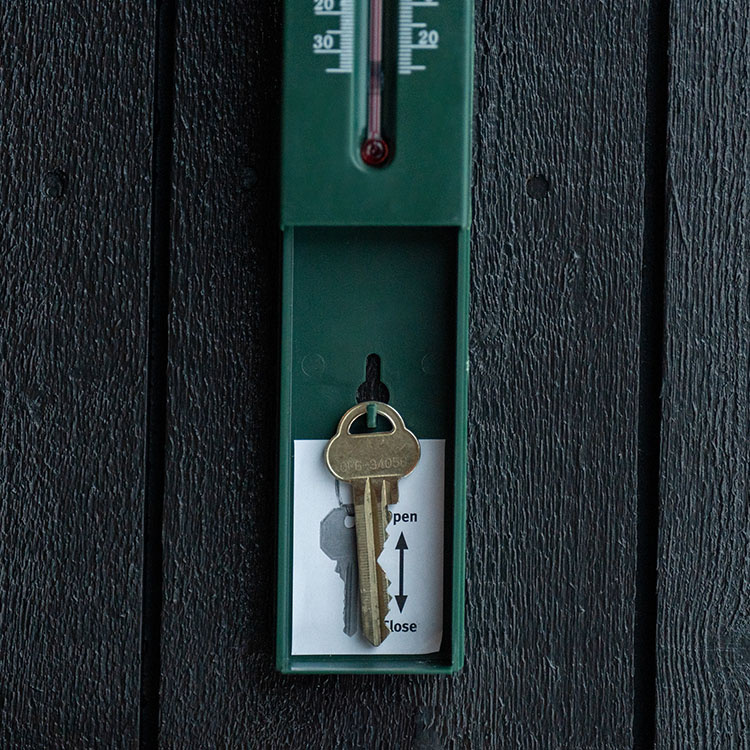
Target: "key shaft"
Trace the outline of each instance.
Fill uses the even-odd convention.
[[[359,628],[359,596],[358,589],[357,568],[354,558],[345,564],[344,582],[345,586],[344,617],[344,633],[350,637],[356,634]]]
[[[370,478],[352,483],[354,501],[361,616],[363,634],[373,645],[378,646],[390,632],[385,624],[384,619],[388,609],[387,579],[377,560],[382,551],[385,538],[385,509],[381,500],[381,495],[374,486]]]

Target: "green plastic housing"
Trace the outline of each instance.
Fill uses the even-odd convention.
[[[452,673],[463,665],[469,282],[471,107],[473,44],[473,5],[470,1],[454,0],[412,5],[439,34],[439,48],[416,52],[425,68],[406,74],[387,70],[385,95],[393,157],[384,168],[366,167],[358,152],[366,127],[367,45],[366,27],[367,1],[354,0],[354,40],[351,73],[326,74],[326,63],[313,53],[313,39],[321,30],[321,16],[314,15],[315,0],[287,0],[285,6],[282,160],[283,269],[280,428],[278,581],[276,667],[286,673]],[[381,378],[390,391],[390,401],[419,439],[446,439],[443,641],[440,651],[429,655],[298,656],[291,653],[294,440],[331,438],[343,413],[356,403],[357,388],[365,379],[365,361],[370,353],[381,356]],[[388,17],[403,20],[405,0],[386,3]],[[403,32],[394,31],[393,39],[403,40]]]

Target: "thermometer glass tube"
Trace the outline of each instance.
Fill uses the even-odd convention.
[[[367,130],[365,138],[361,146],[361,156],[365,164],[372,167],[382,166],[387,162],[389,155],[389,146],[382,133],[384,80],[383,63],[384,13],[384,0],[370,0],[369,5],[368,81],[367,110]]]

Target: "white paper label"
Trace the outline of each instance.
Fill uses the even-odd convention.
[[[399,502],[390,507],[393,517],[387,530],[389,535],[379,562],[391,583],[389,589],[392,599],[386,621],[392,631],[379,647],[373,647],[362,635],[359,628],[359,603],[356,599],[355,632],[350,636],[344,632],[344,580],[336,571],[336,562],[321,549],[321,524],[332,511],[352,502],[350,485],[335,482],[324,461],[325,440],[299,440],[294,443],[293,565],[292,655],[330,655],[425,654],[439,651],[442,639],[443,603],[444,478],[445,440],[421,440],[421,459],[411,475],[399,481]],[[396,595],[402,595],[403,610],[399,611]],[[342,510],[339,515],[350,526]]]

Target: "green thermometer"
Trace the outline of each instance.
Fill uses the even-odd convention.
[[[277,634],[277,668],[286,673],[452,673],[463,664],[470,199],[473,8],[470,0],[285,0],[281,212],[283,237]],[[390,432],[406,429],[418,442],[418,463],[408,461]],[[328,443],[347,426],[338,443],[347,449],[337,458]]]

